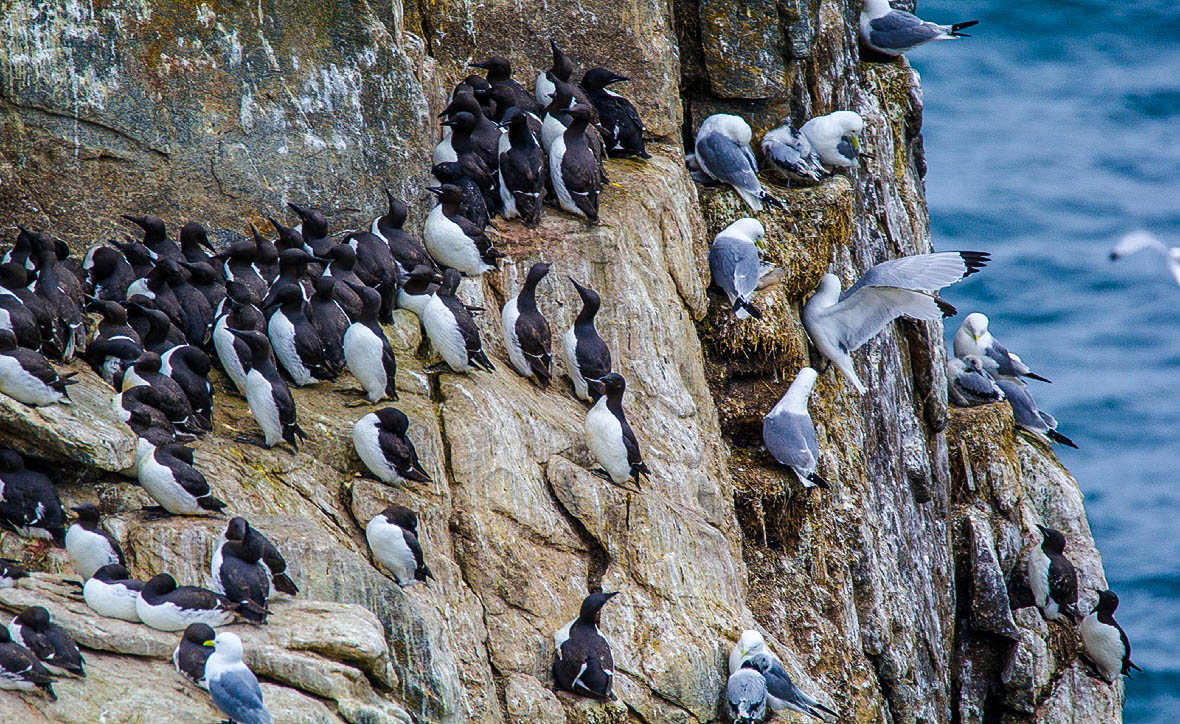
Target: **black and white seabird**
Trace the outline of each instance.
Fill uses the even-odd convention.
[[[42,606],[32,606],[25,609],[8,624],[9,634],[14,642],[22,645],[32,652],[52,673],[69,674],[85,677],[84,660],[78,647],[71,636],[61,627],[51,621],[49,611]]]
[[[256,242],[249,240],[242,240],[232,244],[229,248],[217,255],[216,259],[223,260],[222,273],[227,283],[236,282],[249,288],[252,294],[259,300],[265,297],[273,277],[264,277],[256,264],[259,258],[259,252]],[[261,236],[251,224],[251,233],[255,237],[261,240]]]
[[[574,65],[568,55],[560,49],[555,39],[550,39],[549,43],[553,59],[551,67],[547,70],[542,70],[537,76],[535,83],[535,92],[534,97],[541,108],[545,108],[551,102],[555,89],[554,82],[547,76],[551,75],[563,81],[569,82],[574,70]]]
[[[386,241],[397,266],[401,277],[405,278],[417,266],[426,264],[434,273],[439,270],[421,241],[404,230],[403,227],[408,215],[408,208],[388,190],[385,191],[389,205],[386,214],[375,218],[371,225],[370,231]]]
[[[499,193],[505,219],[522,218],[526,226],[534,227],[539,223],[542,204],[544,198],[548,171],[545,154],[530,129],[524,112],[513,112],[507,123],[508,131],[499,154],[499,172],[500,176]]]
[[[865,125],[863,118],[853,111],[836,111],[825,115],[812,118],[800,128],[800,132],[820,158],[822,165],[831,168],[852,168],[860,155],[869,155],[864,151],[860,137]]]
[[[179,235],[182,260],[192,264],[203,263],[209,263],[217,251],[209,241],[206,230],[199,222],[189,221],[184,224]]]
[[[1098,598],[1095,608],[1082,622],[1080,628],[1083,647],[1083,655],[1093,666],[1099,677],[1106,682],[1112,684],[1122,675],[1130,676],[1131,670],[1143,671],[1130,660],[1131,647],[1126,634],[1114,618],[1113,614],[1119,603],[1118,596],[1111,590],[1098,591]]]
[[[726,294],[737,318],[744,319],[749,317],[760,318],[762,313],[752,304],[751,300],[760,280],[762,264],[757,243],[765,233],[763,225],[754,218],[743,218],[732,223],[718,234],[712,242],[709,253],[709,262],[713,285],[719,288]]]
[[[142,243],[151,253],[154,260],[183,258],[181,249],[173,240],[168,237],[165,224],[161,219],[148,215],[141,216],[123,215],[122,218],[139,226],[144,232]]]
[[[5,329],[10,331],[15,335],[18,345],[29,350],[40,350],[42,344],[41,329],[33,312],[14,294],[0,286],[0,329]],[[123,309],[118,305],[112,302],[103,302],[112,305],[119,309]]]
[[[418,265],[405,277],[403,285],[399,288],[397,298],[397,308],[406,309],[421,318],[427,304],[438,289],[441,278],[432,266]]]
[[[272,724],[273,720],[266,706],[256,677],[242,661],[242,643],[237,635],[229,632],[221,632],[211,641],[207,641],[204,645],[215,649],[206,662],[205,673],[207,687],[215,706],[233,722],[244,724]]]
[[[65,267],[58,265],[54,248],[50,245],[39,253],[35,280],[28,286],[35,294],[45,300],[56,315],[55,322],[59,329],[64,345],[62,349],[62,358],[68,361],[78,352],[84,351],[86,346],[86,333],[81,304],[63,290],[62,280],[72,277],[72,273]],[[77,284],[77,278],[72,279]],[[63,273],[59,274],[59,268]]]
[[[338,284],[335,278],[328,276],[321,276],[315,280],[315,290],[308,304],[307,315],[320,337],[324,352],[325,363],[331,369],[342,370],[346,363],[343,344],[345,334],[350,324],[350,316],[339,302],[343,295],[338,294],[337,287],[345,287],[349,295],[356,297],[356,292],[344,284]],[[356,298],[358,306],[354,313],[360,314],[359,298]]]
[[[134,270],[121,251],[110,246],[102,245],[90,248],[83,260],[83,267],[94,296],[105,301],[120,301],[126,298],[127,289],[136,277]]]
[[[155,575],[146,583],[137,600],[137,611],[142,622],[152,628],[164,631],[179,631],[194,623],[202,623],[215,627],[231,623],[239,609],[238,605],[224,596],[196,586],[177,586],[174,578],[167,572]]]
[[[954,307],[936,297],[937,290],[960,281],[984,267],[989,261],[989,254],[973,251],[958,251],[914,255],[886,261],[872,267],[854,284],[842,294],[840,279],[832,273],[823,275],[814,295],[804,305],[802,316],[805,329],[819,352],[836,366],[862,395],[866,390],[853,368],[851,353],[875,336],[895,319],[902,316],[920,320],[934,320],[956,313]]]
[[[166,351],[161,357],[161,373],[167,376],[177,383],[189,401],[195,415],[199,418],[198,423],[202,429],[212,430],[212,410],[213,388],[208,379],[211,368],[211,361],[204,351],[192,345],[181,345]]]
[[[128,311],[128,323],[140,336],[143,349],[158,354],[162,354],[173,347],[189,343],[184,334],[170,319],[168,315],[156,309],[154,301],[142,295],[132,295],[125,304]]]
[[[140,622],[136,602],[145,583],[132,578],[128,570],[122,564],[112,563],[103,566],[86,579],[83,589],[83,597],[88,607],[100,615],[136,623]]]
[[[588,380],[589,387],[601,396],[586,415],[584,428],[587,444],[592,454],[602,469],[592,472],[618,485],[633,479],[639,486],[642,475],[651,475],[649,470],[642,458],[636,437],[626,418],[622,405],[626,384],[624,378],[616,373],[610,373],[597,380]]]
[[[588,387],[588,380],[600,379],[611,372],[611,354],[609,348],[599,335],[594,324],[595,317],[600,307],[600,298],[596,291],[583,286],[569,276],[582,301],[582,308],[571,326],[563,336],[563,350],[567,368],[577,397],[585,401],[596,402],[599,396]]]
[[[182,677],[203,689],[208,689],[205,670],[207,660],[213,653],[212,647],[206,646],[204,642],[214,640],[215,632],[208,624],[198,623],[187,625],[181,638],[173,652],[172,661],[175,669]]]
[[[752,655],[742,663],[742,667],[754,670],[761,674],[766,682],[767,700],[772,710],[780,711],[785,709],[809,715],[824,721],[824,713],[839,717],[838,713],[821,704],[800,690],[792,681],[778,659],[768,652]]]
[[[331,290],[331,297],[350,320],[354,320],[361,312],[362,305],[360,297],[355,290],[360,287],[367,286],[356,273],[356,253],[350,246],[342,244],[330,249],[328,259],[332,260],[325,268],[322,274],[316,281],[317,286],[323,280],[331,280],[333,284]],[[319,292],[319,298],[323,300],[323,293]],[[327,340],[321,340],[327,348]],[[314,323],[314,311],[308,314],[313,317]],[[313,297],[318,296],[313,292]]]
[[[279,305],[272,310],[268,322],[268,336],[276,357],[296,386],[313,385],[316,381],[336,379],[336,373],[330,369],[326,361],[322,341],[315,327],[307,316],[307,303],[301,294],[299,286],[285,284],[274,298]]]
[[[213,344],[222,368],[241,394],[245,396],[246,372],[244,364],[251,356],[248,347],[244,341],[237,339],[231,330],[260,332],[265,338],[267,327],[265,316],[251,301],[249,287],[232,282],[227,285],[227,312],[219,317],[214,327]],[[267,345],[268,354],[271,354],[268,340]]]
[[[865,0],[860,16],[859,24],[860,38],[867,47],[884,55],[896,57],[928,42],[970,37],[960,31],[978,24],[975,20],[943,25],[925,21],[908,12],[891,8],[889,0]]]
[[[635,156],[646,159],[651,158],[645,149],[646,128],[633,104],[626,98],[608,89],[609,85],[630,80],[605,68],[598,67],[588,70],[583,76],[581,85],[590,101],[599,113],[598,127],[605,132],[603,138],[605,153],[611,157],[622,157]]]
[[[137,465],[140,457],[150,451],[150,446],[179,440],[175,428],[164,413],[159,409],[160,397],[157,389],[147,386],[137,386],[116,395],[112,401],[112,408],[117,417],[128,424],[139,437],[151,444],[138,448],[136,457]],[[132,468],[131,473],[136,473]]]
[[[401,282],[401,277],[390,249],[381,236],[365,231],[354,231],[347,235],[342,245],[353,250],[356,256],[355,272],[363,284],[380,292],[382,302],[380,318],[385,321],[391,318],[397,288]]]
[[[540,110],[534,97],[511,78],[512,71],[510,62],[504,57],[494,56],[477,63],[471,63],[471,67],[479,68],[487,71],[486,78],[493,88],[497,86],[503,86],[511,90],[515,101],[514,105],[526,111],[536,113]]]
[[[988,317],[981,313],[975,312],[967,316],[953,339],[954,352],[956,357],[975,355],[979,357],[985,370],[994,377],[1018,381],[1025,377],[1045,382],[1052,381],[1033,372],[1022,361],[1020,357],[1008,350],[993,337],[988,329],[989,323]]]
[[[76,572],[85,580],[93,576],[98,569],[110,564],[125,564],[124,555],[118,543],[112,535],[101,526],[98,508],[92,503],[84,503],[70,509],[79,516],[66,532],[65,541],[66,549]]]
[[[31,651],[12,640],[7,627],[0,626],[0,689],[22,691],[30,691],[36,688],[40,688],[51,701],[56,701],[57,697],[52,687],[53,679],[49,672]]]
[[[542,387],[547,387],[552,376],[551,335],[548,323],[538,308],[536,302],[536,285],[549,273],[550,263],[537,262],[530,268],[520,292],[506,302],[502,310],[502,330],[507,351],[513,368],[522,376],[534,380]]]
[[[145,351],[141,344],[127,337],[116,337],[92,341],[87,347],[86,358],[93,370],[116,390],[122,389],[122,384],[125,373]]]
[[[231,521],[224,534],[225,540],[217,548],[211,566],[215,592],[223,594],[240,606],[240,612],[248,612],[261,623],[265,623],[268,613],[266,605],[270,592],[270,573],[262,561],[264,551],[263,540],[260,536],[246,537],[247,526]],[[246,522],[243,518],[235,518],[234,521]]]
[[[1076,570],[1064,553],[1066,542],[1064,535],[1057,530],[1038,525],[1043,537],[1042,545],[1031,548],[1028,556],[1027,569],[1029,583],[1036,604],[1049,621],[1058,621],[1067,616],[1075,621],[1082,618],[1077,608],[1078,594],[1078,582]]]
[[[399,399],[396,388],[396,362],[393,350],[378,321],[381,299],[377,291],[368,287],[362,287],[356,290],[362,300],[362,313],[348,328],[343,340],[345,358],[349,370],[361,384],[369,402],[375,403],[387,397],[393,400]]]
[[[128,289],[128,298],[143,296],[151,300],[154,308],[165,313],[173,324],[186,333],[184,339],[188,339],[186,320],[178,297],[172,284],[177,281],[180,268],[176,261],[166,259],[159,261],[145,276],[135,280]]]
[[[491,181],[495,166],[490,173],[481,164],[473,163],[472,156],[461,156],[459,161],[440,163],[432,167],[431,173],[440,185],[453,185],[460,189],[462,198],[457,212],[479,229],[484,229],[489,223],[489,208],[484,192],[484,187],[495,189],[495,183]],[[468,175],[468,169],[475,177]]]
[[[146,451],[137,466],[137,479],[146,492],[168,513],[174,515],[203,515],[220,512],[226,504],[212,496],[208,483],[204,476],[194,465],[192,449],[180,444],[168,443],[154,446],[150,452]]]
[[[366,527],[366,539],[376,559],[392,573],[399,586],[408,587],[434,577],[424,562],[424,555],[417,536],[417,513],[403,506],[395,505],[386,509],[369,521]]]
[[[298,588],[287,573],[287,563],[285,558],[273,543],[264,535],[248,523],[245,518],[238,516],[231,519],[215,545],[214,553],[211,559],[211,572],[213,583],[213,590],[218,593],[227,593],[224,589],[218,572],[221,566],[223,544],[230,540],[244,541],[247,546],[259,545],[261,549],[261,560],[258,565],[263,569],[276,590],[293,596],[297,594]]]
[[[456,295],[460,280],[459,271],[449,267],[445,272],[443,284],[426,304],[420,317],[425,331],[432,344],[442,357],[445,364],[455,373],[464,374],[477,369],[494,372],[494,366],[483,350],[479,331],[468,309]]]
[[[0,392],[30,407],[41,407],[58,403],[71,404],[66,386],[74,383],[73,373],[62,378],[50,363],[40,352],[20,347],[13,331],[0,328]]]
[[[583,600],[578,616],[553,634],[556,656],[553,666],[554,679],[560,688],[582,696],[606,700],[615,700],[612,692],[614,672],[614,664],[610,643],[599,631],[601,608],[619,592],[592,593]]]
[[[158,260],[155,254],[141,243],[134,241],[128,234],[123,241],[112,240],[109,242],[121,252],[133,271],[133,280],[143,277],[152,270]]]
[[[559,137],[555,138],[549,152],[549,170],[556,197],[562,210],[587,219],[591,223],[598,223],[599,194],[602,184],[598,161],[586,140],[586,131],[590,116],[588,107],[576,104],[569,112],[571,123]]]
[[[726,688],[726,700],[727,712],[733,724],[753,724],[764,721],[767,715],[768,696],[766,680],[751,664],[739,669],[728,677]]]
[[[407,435],[409,420],[402,411],[392,407],[387,407],[365,415],[356,422],[353,429],[354,448],[367,469],[380,480],[389,484],[409,482],[428,483],[433,481],[419,462],[415,447]]]
[[[214,266],[213,261],[207,262],[194,262],[182,261],[178,263],[189,273],[188,285],[199,292],[205,297],[215,318],[226,295],[225,288],[225,282],[220,273],[219,268]]]
[[[829,489],[828,483],[816,473],[819,451],[815,428],[808,410],[808,400],[817,378],[816,370],[804,366],[786,392],[775,406],[763,419],[762,436],[767,449],[779,463],[793,469],[800,483],[806,488],[817,487]]]
[[[705,174],[734,188],[753,211],[761,211],[764,202],[782,208],[783,204],[764,190],[757,176],[758,166],[750,146],[752,131],[748,123],[739,116],[728,114],[714,114],[704,120],[698,130],[695,141],[695,151],[696,161]]]
[[[28,288],[31,272],[18,262],[0,263],[0,294],[17,299],[31,313],[37,324],[41,341],[40,351],[47,356],[57,359],[62,358],[66,343],[66,327],[59,322],[57,310],[43,298]]]
[[[452,131],[452,147],[457,155],[455,161],[460,162],[464,173],[473,170],[473,165],[462,162],[465,156],[473,156],[483,163],[474,164],[494,173],[495,156],[502,132],[495,122],[486,116],[481,105],[473,93],[461,92],[454,95],[450,103],[441,115],[453,120],[461,113],[467,113],[473,118],[469,130],[455,136],[455,130]],[[450,182],[435,173],[436,178],[445,183]],[[484,179],[472,178],[483,185]],[[467,128],[468,123],[462,122],[458,125]],[[494,179],[488,179],[494,186]]]
[[[1012,408],[1014,421],[1016,426],[1044,440],[1075,448],[1079,447],[1068,437],[1057,431],[1058,422],[1052,415],[1039,409],[1027,386],[1023,383],[1006,379],[998,379],[995,384],[1001,389]]]
[[[309,297],[312,291],[311,276],[308,271],[309,265],[319,259],[302,249],[287,249],[279,254],[279,270],[278,275],[271,283],[266,295],[258,306],[262,309],[268,311],[278,302],[278,294],[288,286],[295,286],[299,289],[301,298],[305,300]]]
[[[306,435],[297,423],[295,402],[285,381],[280,376],[273,360],[270,344],[266,336],[258,332],[230,330],[233,334],[247,344],[250,354],[249,360],[243,360],[246,371],[246,399],[253,415],[263,433],[262,446],[270,448],[284,441],[288,442],[296,452],[298,448],[297,439],[306,439]],[[257,440],[238,438],[239,441],[259,444]]]
[[[423,237],[426,250],[440,266],[453,268],[466,275],[475,276],[495,269],[497,260],[504,257],[503,253],[494,248],[491,241],[480,228],[458,212],[462,199],[462,191],[457,187],[449,184],[439,187],[428,187],[428,191],[438,196],[439,204],[429,213],[423,229]]]
[[[47,476],[37,471],[26,468],[24,458],[12,449],[0,449],[0,523],[9,525],[24,537],[52,540],[56,545],[65,546],[65,513],[55,487]]]
[[[128,322],[127,309],[119,303],[114,301],[106,301],[91,297],[89,301],[89,310],[98,312],[101,316],[95,331],[94,341],[98,341],[121,337],[131,340],[139,344],[143,343],[140,336]]]
[[[160,408],[174,425],[180,430],[199,434],[209,429],[209,421],[201,418],[195,413],[185,392],[176,381],[162,372],[162,363],[160,355],[150,351],[144,353],[124,375],[122,391],[126,391],[132,387],[144,385],[153,387],[159,392],[161,400]]]
[[[814,148],[806,135],[793,128],[788,118],[781,126],[766,133],[762,138],[761,146],[766,165],[789,183],[802,184],[812,184],[819,183],[827,176],[819,152]]]
[[[1004,393],[989,374],[985,372],[981,358],[975,355],[967,355],[961,358],[955,357],[948,360],[947,367],[948,398],[951,404],[960,407],[969,407],[994,403],[1007,399]]]
[[[327,219],[322,213],[313,208],[300,206],[293,203],[286,204],[300,219],[301,223],[293,229],[303,238],[306,251],[317,257],[323,257],[325,252],[335,243],[329,236],[329,228]]]
[[[22,578],[27,578],[29,574],[26,568],[17,561],[7,558],[0,558],[0,588],[9,588],[15,586],[16,581]]]

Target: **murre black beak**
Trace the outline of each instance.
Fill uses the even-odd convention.
[[[608,82],[608,84],[612,84],[620,82],[625,82],[630,80],[631,78],[615,74],[617,75],[612,75],[611,79]]]
[[[438,195],[442,193],[443,189],[440,187],[428,187],[425,189],[433,194]]]
[[[474,62],[469,64],[469,67],[476,68],[484,70],[488,70],[490,65],[486,62],[482,61],[480,62]]]
[[[441,125],[448,127],[454,127],[458,125],[458,121],[451,119],[442,122]]]
[[[587,380],[588,387],[598,394],[603,395],[605,394],[605,383],[600,379],[595,379],[591,380]]]

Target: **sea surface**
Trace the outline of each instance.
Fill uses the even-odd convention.
[[[922,0],[918,14],[937,23],[979,19],[971,38],[925,46],[908,56],[922,75],[925,105],[924,133],[929,169],[926,183],[935,248],[991,251],[992,265],[944,294],[962,313],[947,325],[948,341],[968,311],[986,312],[996,337],[1053,384],[1031,382],[1039,406],[1051,412],[1081,450],[1057,447],[1057,455],[1078,479],[1110,585],[1122,600],[1115,616],[1130,637],[1134,661],[1146,671],[1126,683],[1125,722],[1180,722],[1180,291],[1157,256],[1146,253],[1112,263],[1108,251],[1122,233],[1138,228],[1150,229],[1171,245],[1180,245],[1180,5],[1173,0],[1131,1]]]

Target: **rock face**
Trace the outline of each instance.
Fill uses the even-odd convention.
[[[656,137],[650,162],[611,161],[596,228],[549,209],[537,230],[498,220],[492,232],[511,261],[459,290],[465,301],[488,308],[477,320],[498,371],[428,379],[429,353],[412,314],[400,311],[387,331],[397,352],[399,403],[433,484],[391,487],[363,478],[350,439],[356,383],[350,378],[293,391],[308,442],[296,455],[231,442],[256,430],[245,404],[216,372],[215,431],[196,445],[196,463],[233,513],[245,515],[286,552],[301,594],[276,601],[267,627],[237,626],[277,721],[713,721],[721,717],[726,655],[742,628],[761,627],[799,685],[851,721],[1115,721],[1123,689],[1094,682],[1076,661],[1077,633],[1031,609],[1021,571],[1038,521],[1064,531],[1089,604],[1103,579],[1077,486],[1044,446],[1017,436],[1005,407],[947,412],[941,323],[898,322],[853,356],[870,393],[860,398],[832,371],[821,376],[811,402],[830,491],[802,492],[760,447],[760,420],[810,357],[798,311],[825,270],[848,283],[876,261],[931,250],[924,202],[920,79],[905,63],[860,64],[855,39],[856,4],[831,0],[736,4],[686,0],[624,4],[591,0],[557,12],[547,4],[432,0],[387,4],[274,1],[251,4],[164,2],[53,6],[17,3],[0,10],[7,45],[0,57],[0,214],[7,237],[17,221],[65,238],[76,252],[118,232],[118,213],[153,212],[175,229],[191,217],[224,240],[295,200],[323,207],[336,229],[367,227],[387,186],[418,207],[436,134],[433,118],[470,61],[495,53],[508,57],[525,87],[547,63],[552,34],[584,70],[601,64],[633,79],[625,89]],[[765,257],[784,267],[783,283],[759,295],[765,318],[739,323],[706,296],[708,245],[715,233],[747,210],[731,191],[695,188],[684,169],[680,140],[711,112],[740,112],[760,133],[782,121],[846,108],[865,116],[872,163],[811,189],[771,189],[790,209],[763,213]],[[54,470],[64,504],[96,499],[139,578],[166,569],[184,583],[209,584],[208,560],[225,518],[144,521],[145,493],[116,476],[130,453],[127,430],[108,416],[81,417],[82,397],[104,410],[102,384],[92,377],[78,386],[79,405],[63,413],[0,403],[0,438]],[[59,703],[0,691],[0,707],[31,721],[122,720],[132,711],[214,717],[205,695],[179,682],[167,660],[177,637],[94,616],[57,581],[73,574],[64,553],[3,534],[0,554],[21,556],[44,574],[0,596],[6,611],[40,601],[85,645],[91,676],[59,685]],[[512,373],[499,338],[499,309],[537,259],[555,264],[537,298],[557,337],[580,308],[567,274],[602,294],[598,326],[629,384],[624,404],[653,474],[640,492],[593,477],[581,426],[585,411],[562,380],[542,391]],[[552,633],[575,615],[583,595],[596,588],[623,591],[603,612],[603,630],[614,643],[619,702],[603,705],[551,691]],[[415,508],[432,582],[401,590],[369,555],[362,527],[393,502]]]

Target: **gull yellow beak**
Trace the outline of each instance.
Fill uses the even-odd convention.
[[[860,142],[858,137],[852,134],[851,139],[853,147],[858,150],[860,149]]]
[[[215,643],[213,640],[210,640],[203,642],[202,646],[211,647],[215,647]]]

